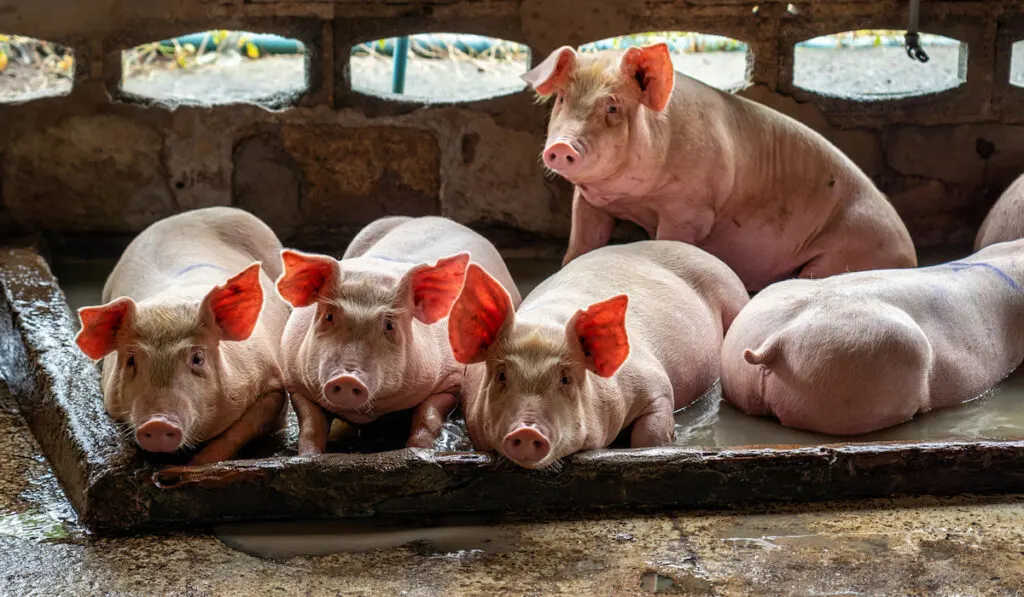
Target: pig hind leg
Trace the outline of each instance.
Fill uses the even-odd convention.
[[[800,269],[798,276],[802,278],[823,278],[847,272],[916,267],[917,261],[915,250],[904,225],[891,207],[887,205],[886,213],[871,213],[863,208],[850,210],[830,226],[829,230],[815,240],[809,251],[815,256]]]
[[[219,462],[233,458],[240,449],[253,440],[280,430],[283,426],[286,400],[284,391],[272,391],[260,397],[246,413],[223,433],[210,441],[193,457],[189,465],[199,465]]]
[[[894,308],[886,307],[884,313],[867,313],[860,309],[844,312],[823,309],[817,321],[798,330],[791,329],[780,340],[779,356],[771,363],[756,366],[766,368],[764,401],[769,411],[787,426],[836,435],[850,435],[871,432],[907,421],[929,403],[928,380],[932,362],[932,351],[923,331],[908,315]]]
[[[362,229],[349,244],[342,258],[346,259],[358,257],[364,254],[384,237],[397,227],[412,220],[412,217],[404,216],[389,216],[380,218],[372,222]]]

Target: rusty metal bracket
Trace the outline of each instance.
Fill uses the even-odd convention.
[[[909,0],[909,21],[907,31],[905,35],[905,47],[907,54],[911,59],[922,63],[928,63],[929,57],[920,44],[919,33],[919,16],[920,0]]]

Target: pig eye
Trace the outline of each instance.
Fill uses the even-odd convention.
[[[571,384],[571,379],[565,371],[562,371],[561,374],[560,384],[563,386],[567,386]]]
[[[614,104],[609,104],[607,108],[607,113],[610,114],[616,114],[618,110],[616,105]]]
[[[134,355],[129,355],[126,361],[126,366],[130,368],[134,368],[136,364]]]
[[[393,332],[395,327],[393,320],[389,317],[384,318],[384,329],[385,333]]]
[[[325,316],[325,321],[329,323],[333,322],[334,317],[333,313],[327,313]]]
[[[191,366],[195,369],[201,368],[205,362],[205,358],[203,352],[197,349],[192,352],[190,359]]]
[[[504,367],[499,367],[496,374],[496,378],[497,382],[502,384],[506,383],[507,379],[506,373]]]

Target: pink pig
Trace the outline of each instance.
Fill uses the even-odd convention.
[[[977,397],[998,383],[1024,361],[1024,240],[995,244],[963,260],[915,270],[889,270],[844,274],[821,280],[794,280],[777,283],[759,293],[735,319],[722,348],[722,386],[725,399],[749,414],[776,416],[783,425],[836,435],[865,433],[905,422],[919,413],[955,405]]]
[[[283,254],[285,271],[276,284],[281,295],[295,307],[284,334],[287,385],[300,424],[299,453],[304,455],[324,453],[331,421],[336,415],[355,424],[367,423],[386,413],[416,408],[408,447],[431,447],[447,415],[456,407],[467,369],[453,359],[443,323],[462,287],[470,259],[496,277],[517,306],[521,297],[497,249],[481,235],[451,220],[438,217],[386,217],[369,224],[352,242],[341,260],[287,250]]]
[[[1020,175],[1002,194],[983,221],[976,238],[974,247],[976,251],[996,243],[1024,238],[1024,175]]]
[[[552,98],[553,106],[543,158],[545,166],[575,184],[570,240],[565,262],[608,243],[616,218],[629,220],[643,227],[652,238],[681,241],[699,246],[726,262],[753,292],[787,277],[820,278],[848,271],[916,266],[916,256],[910,236],[893,207],[856,165],[819,134],[799,122],[759,104],[713,88],[674,71],[667,45],[656,45],[581,55],[568,46],[560,48],[523,77],[541,97]]]
[[[288,314],[288,306],[276,295],[270,275],[279,275],[281,244],[273,233],[261,220],[236,208],[216,207],[191,211],[154,223],[133,240],[110,275],[103,290],[104,305],[79,309],[82,327],[75,341],[88,357],[103,360],[102,374],[105,408],[111,416],[132,426],[137,443],[146,451],[167,453],[205,443],[190,464],[202,464],[229,459],[250,440],[282,428],[286,404],[283,377],[279,366],[281,337]]]
[[[646,241],[602,248],[573,261],[536,288],[515,311],[514,302],[498,283],[475,264],[470,266],[463,291],[453,307],[447,327],[455,359],[464,364],[487,363],[475,391],[464,396],[464,410],[471,439],[479,450],[495,450],[525,468],[557,467],[560,459],[578,451],[608,446],[624,428],[632,424],[631,446],[638,447],[669,445],[674,437],[674,410],[686,406],[707,391],[719,377],[719,352],[724,331],[749,298],[740,280],[724,263],[697,248],[678,242]]]

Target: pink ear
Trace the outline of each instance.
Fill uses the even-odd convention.
[[[469,364],[481,361],[489,348],[493,345],[506,321],[512,313],[513,309],[510,298],[505,288],[478,265],[474,263],[469,265],[462,291],[451,310],[448,323],[449,339],[455,359],[460,363]]]
[[[662,43],[641,47],[632,47],[626,50],[622,56],[620,65],[623,75],[628,79],[636,80],[641,92],[641,102],[653,111],[660,112],[667,106],[673,90],[675,72],[667,44]]]
[[[278,291],[282,298],[294,307],[305,307],[311,305],[317,301],[324,289],[328,281],[340,273],[340,269],[337,260],[327,256],[307,254],[297,251],[286,249],[281,254],[284,270],[276,284]]]
[[[222,332],[222,339],[230,341],[241,341],[247,339],[254,330],[263,306],[263,291],[260,281],[260,263],[254,263],[238,274],[226,281],[223,285],[215,287],[209,292],[203,302],[203,306],[212,314],[215,324]]]
[[[546,96],[564,87],[575,69],[577,64],[577,54],[571,46],[563,46],[553,52],[540,64],[522,76],[523,80],[533,87],[539,95]]]
[[[605,301],[592,305],[585,310],[578,311],[570,323],[571,329],[576,335],[590,370],[602,377],[611,377],[628,357],[630,350],[625,321],[628,299],[628,295],[619,295]]]
[[[101,306],[80,308],[78,312],[82,324],[82,328],[76,336],[75,341],[83,353],[93,360],[98,360],[117,349],[117,338],[119,331],[130,323],[135,313],[135,303],[131,298],[122,297]]]
[[[463,252],[450,257],[440,259],[433,266],[427,265],[419,266],[410,272],[409,282],[414,304],[414,317],[426,324],[433,324],[448,315],[461,290],[466,277],[466,271],[470,258],[469,253]]]

